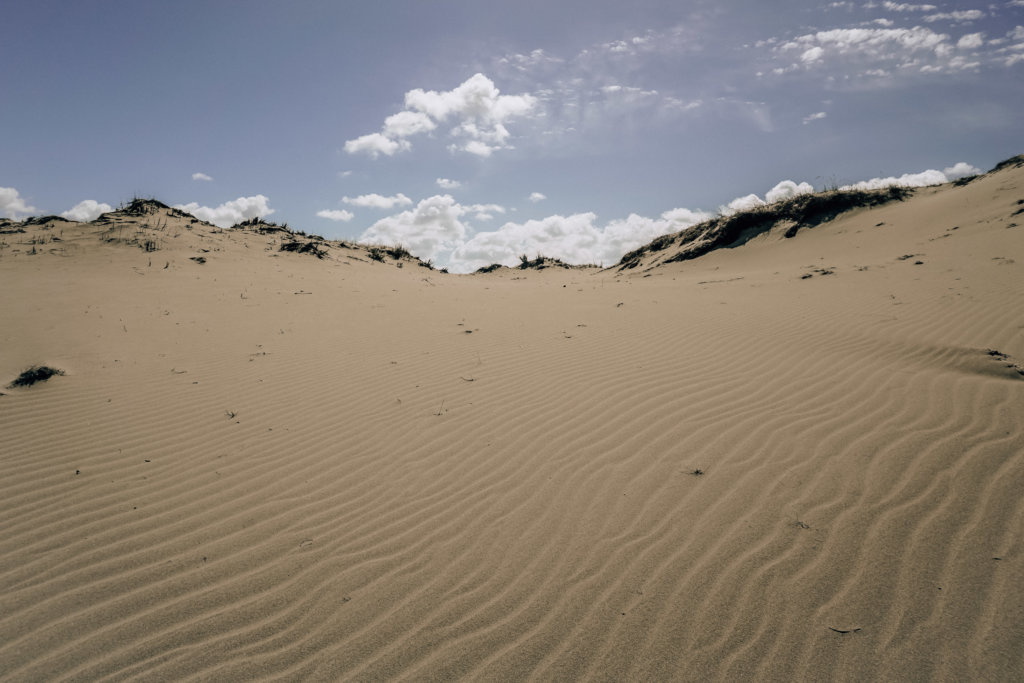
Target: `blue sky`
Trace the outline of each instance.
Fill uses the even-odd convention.
[[[1024,0],[916,4],[888,2],[669,2],[414,0],[367,2],[150,2],[34,0],[7,4],[0,53],[0,216],[61,213],[86,219],[135,195],[154,197],[222,225],[256,214],[328,237],[403,243],[419,255],[459,271],[538,252],[572,261],[614,261],[624,251],[721,209],[824,186],[908,175],[906,182],[951,178],[1022,152],[1021,115],[1024,105]]]

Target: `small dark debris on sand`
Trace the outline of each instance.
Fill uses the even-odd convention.
[[[26,387],[47,380],[56,375],[65,375],[64,371],[46,366],[33,366],[21,373],[7,388]]]
[[[198,257],[190,257],[190,260],[192,260],[199,264],[205,264],[207,259],[206,258],[201,256],[196,256]]]

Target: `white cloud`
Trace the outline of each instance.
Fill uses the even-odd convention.
[[[735,213],[748,210],[765,205],[766,202],[755,194],[750,194],[745,196],[736,198],[726,205],[719,207],[719,212],[725,215],[729,215]]]
[[[829,29],[800,35],[771,47],[778,61],[771,73],[782,75],[814,68],[820,71],[826,63],[833,71],[827,75],[831,84],[854,83],[850,78],[871,79],[900,77],[908,78],[921,73],[954,73],[979,66],[978,62],[969,62],[963,57],[956,54],[957,42],[951,40],[950,35],[921,26],[910,28],[888,28],[866,27]],[[973,45],[980,36],[966,38],[964,45]]]
[[[228,228],[244,220],[269,216],[276,211],[269,207],[269,199],[265,196],[260,194],[248,197],[240,197],[235,200],[227,202],[213,208],[202,206],[195,202],[177,205],[174,208],[187,212],[198,218],[222,228]]]
[[[413,209],[379,220],[362,234],[360,240],[364,242],[402,245],[421,258],[436,259],[440,254],[448,252],[465,239],[467,227],[460,219],[467,212],[467,208],[458,204],[450,195],[437,195],[423,200]]]
[[[414,89],[405,94],[405,110],[387,118],[381,132],[366,135],[345,142],[345,150],[350,153],[366,152],[375,158],[380,154],[389,155],[412,148],[406,138],[436,129],[440,123],[454,118],[456,123],[449,134],[457,140],[449,149],[485,157],[497,150],[511,148],[509,141],[511,134],[505,124],[514,118],[528,115],[536,106],[537,98],[532,95],[502,95],[492,80],[481,73],[477,73],[452,90],[439,92]]]
[[[812,193],[814,190],[813,186],[805,182],[797,183],[790,180],[783,180],[777,184],[765,194],[765,201],[769,204],[803,194]]]
[[[438,126],[431,118],[422,112],[403,111],[386,118],[382,134],[389,139],[408,137],[419,133],[433,131]]]
[[[960,38],[957,43],[957,47],[963,49],[972,49],[980,47],[984,44],[984,34],[979,32],[965,35]]]
[[[490,156],[496,150],[502,147],[491,146],[479,140],[469,140],[461,146],[453,144],[449,146],[449,150],[453,152],[461,150],[474,155],[486,158]]]
[[[212,177],[204,173],[200,172],[192,173],[192,179],[198,181],[213,181]]]
[[[932,14],[924,17],[925,22],[947,21],[959,23],[976,21],[986,17],[985,13],[979,10],[966,10],[964,11],[957,11]]]
[[[343,197],[342,202],[356,206],[383,209],[390,209],[396,206],[406,206],[412,204],[412,200],[403,194],[399,193],[393,196],[384,196],[374,193],[352,197]]]
[[[110,204],[96,202],[95,200],[88,199],[80,202],[67,211],[61,213],[61,216],[70,220],[81,222],[88,222],[94,220],[102,214],[109,212],[113,209]]]
[[[918,187],[943,184],[957,178],[980,173],[980,169],[964,162],[960,162],[941,171],[931,169],[916,173],[910,173],[897,177],[875,178],[845,186],[840,189],[878,189],[891,186]]]
[[[927,4],[916,5],[914,4],[898,3],[887,1],[882,3],[882,6],[889,11],[906,12],[916,12],[932,11],[938,8],[935,5]]]
[[[445,178],[437,178],[436,183],[440,188],[448,190],[453,190],[458,189],[462,187],[462,183],[458,181]]]
[[[474,218],[483,221],[492,220],[495,213],[505,214],[506,210],[503,206],[496,204],[474,204],[465,207],[467,212],[474,214]]]
[[[379,133],[371,133],[345,142],[344,149],[348,154],[366,153],[375,160],[381,154],[390,156],[399,151],[409,150],[412,146],[405,140],[393,140]]]
[[[805,125],[813,121],[823,119],[827,117],[827,112],[818,112],[809,115],[803,118],[803,124]]]
[[[345,222],[349,221],[354,217],[353,213],[346,210],[322,210],[317,212],[317,216],[334,221]]]
[[[965,162],[957,162],[954,166],[943,169],[943,172],[949,181],[968,176],[977,175],[981,173],[981,169],[969,164]]]
[[[730,215],[738,212],[745,211],[786,199],[799,195],[813,192],[814,188],[811,184],[804,182],[797,183],[791,180],[783,180],[778,183],[765,194],[764,199],[755,194],[749,194],[735,199],[723,206],[719,206],[719,212],[724,215]]]
[[[801,54],[801,61],[807,64],[820,60],[824,52],[823,48],[819,46],[815,46],[808,49]]]
[[[539,192],[532,192],[528,198],[530,202],[536,203],[545,200],[547,196]]]
[[[19,196],[19,192],[14,188],[0,187],[0,216],[13,219],[18,220],[20,214],[30,215],[36,212],[36,208],[27,204],[23,198]]]

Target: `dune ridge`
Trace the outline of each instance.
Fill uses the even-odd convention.
[[[1023,169],[1010,164],[967,183],[920,190],[901,201],[853,210],[788,238],[773,229],[683,263],[648,263],[626,272],[550,268],[455,276],[420,267],[411,256],[373,258],[367,248],[252,226],[222,231],[168,208],[144,203],[86,225],[52,221],[0,225],[3,338],[0,377],[5,386],[28,366],[46,364],[66,374],[0,395],[0,676],[5,680],[483,679],[708,680],[1012,680],[1024,677],[1024,509],[1024,374],[1024,284]],[[280,250],[291,239],[315,244],[325,255]]]

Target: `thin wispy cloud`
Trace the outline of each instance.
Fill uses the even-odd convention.
[[[317,216],[323,218],[337,222],[346,222],[350,221],[354,218],[354,214],[346,210],[321,210],[316,213]]]
[[[352,197],[345,196],[342,200],[343,202],[354,206],[381,209],[390,209],[396,206],[406,206],[412,204],[412,200],[408,197],[401,193],[391,196],[385,196],[374,193]]]
[[[192,173],[192,180],[199,181],[213,181],[212,177],[204,173],[200,172]]]
[[[460,181],[443,178],[437,178],[435,182],[440,189],[451,190],[459,189],[462,187],[462,183]]]

